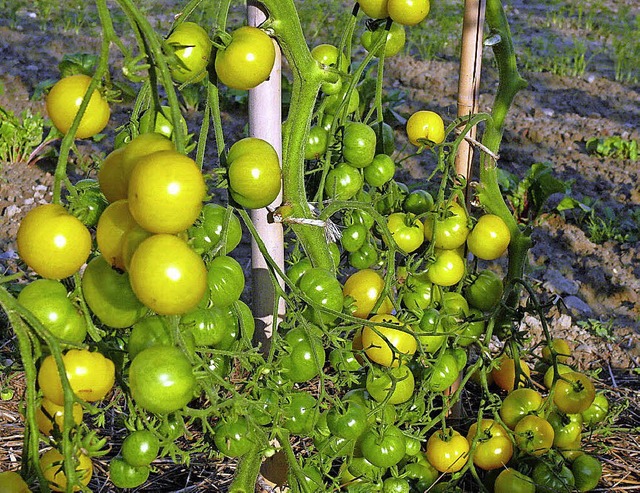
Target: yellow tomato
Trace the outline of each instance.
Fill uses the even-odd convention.
[[[373,309],[382,294],[384,287],[384,280],[380,274],[376,271],[371,269],[363,269],[357,271],[347,278],[343,287],[343,296],[350,296],[353,300],[353,307],[356,309],[351,313],[355,316],[361,318],[367,318]],[[382,302],[376,312],[379,314],[388,314],[392,312],[393,305],[387,296]]]
[[[385,314],[373,315],[369,320],[372,322],[381,322],[398,325],[399,329],[381,326],[364,326],[362,332],[362,345],[367,356],[373,361],[384,366],[391,367],[397,367],[400,363],[400,359],[408,357],[414,354],[417,349],[417,342],[414,336],[410,331],[410,327],[402,324],[395,315]]]

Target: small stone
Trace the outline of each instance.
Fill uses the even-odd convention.
[[[567,307],[570,310],[574,313],[579,314],[589,315],[593,315],[593,310],[588,304],[578,297],[574,295],[563,298],[564,303]]]
[[[548,269],[543,276],[545,282],[542,287],[554,293],[574,295],[578,293],[579,287],[576,282],[568,279],[558,271],[554,269]]]

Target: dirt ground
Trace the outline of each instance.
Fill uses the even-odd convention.
[[[628,221],[631,211],[640,207],[640,161],[595,157],[587,154],[585,141],[591,137],[614,136],[640,141],[640,85],[617,83],[597,72],[588,72],[579,77],[563,77],[547,73],[522,72],[529,86],[518,94],[508,117],[499,165],[521,177],[532,163],[552,163],[555,177],[571,183],[571,196],[579,200],[590,198],[597,200],[599,208],[609,208],[619,222]],[[577,351],[577,365],[585,369],[602,369],[607,381],[615,386],[615,375],[625,375],[624,382],[634,382],[632,370],[640,367],[640,245],[636,242],[609,241],[599,244],[590,240],[584,225],[571,214],[560,215],[549,210],[535,230],[528,277],[543,299],[559,302],[546,313],[553,337],[565,337]],[[56,66],[63,54],[82,50],[97,52],[97,39],[69,33],[53,37],[37,28],[27,15],[20,21],[20,27],[11,27],[0,18],[0,106],[18,113],[27,107],[44,114],[44,102],[29,99],[39,81],[58,76]],[[15,261],[15,234],[21,218],[35,204],[51,200],[52,163],[44,160],[37,164],[0,163],[0,271],[10,273]],[[455,116],[458,64],[449,60],[422,61],[407,56],[390,59],[386,70],[387,86],[402,90],[408,97],[398,110],[408,112],[421,108],[439,111],[449,121]],[[480,111],[489,111],[497,81],[494,68],[486,63],[483,74]],[[84,144],[80,151],[88,155],[108,152],[112,137],[101,144]],[[425,174],[424,170],[410,163],[400,173],[407,180],[422,180]],[[540,337],[541,325],[538,318],[528,315],[522,323],[535,339]],[[108,129],[112,132],[126,117],[126,108],[117,109]],[[395,131],[399,149],[407,139],[399,126]],[[527,9],[526,2],[513,2],[520,11]]]

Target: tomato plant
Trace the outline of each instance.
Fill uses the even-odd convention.
[[[194,83],[203,80],[207,74],[206,69],[211,56],[212,44],[206,31],[199,25],[193,22],[187,21],[178,25],[169,35],[166,40],[167,45],[170,47],[176,59],[176,63],[171,66],[171,75],[176,82],[183,83]]]
[[[40,457],[39,463],[45,479],[49,482],[49,486],[52,491],[59,492],[68,491],[68,482],[65,474],[61,467],[63,459],[63,455],[55,448],[51,448]],[[79,453],[77,456],[78,463],[75,470],[80,483],[86,486],[91,479],[93,472],[93,465],[91,459],[86,454]],[[71,491],[80,491],[80,486],[74,484]]]
[[[575,372],[569,372],[562,375],[555,385],[555,391],[553,399],[554,404],[563,412],[571,414],[576,413],[580,413],[588,409],[593,402],[596,394],[595,388],[590,378],[583,373]]]
[[[119,488],[134,488],[139,486],[146,482],[150,473],[150,469],[147,465],[139,466],[135,466],[129,463],[123,457],[114,457],[109,464],[109,473],[112,483]]]
[[[467,237],[467,244],[470,252],[480,259],[487,260],[495,260],[504,254],[511,240],[510,232],[504,221],[498,216],[490,214],[486,214],[481,216]]]
[[[133,359],[129,371],[129,384],[132,398],[139,406],[148,411],[160,414],[167,414],[181,409],[193,398],[196,382],[192,366],[188,359],[180,349],[175,347],[156,345],[143,350]]]
[[[115,368],[113,362],[99,353],[83,349],[71,349],[62,356],[66,376],[73,391],[78,397],[86,401],[91,402],[102,400],[113,387],[115,380]],[[44,396],[52,402],[60,406],[64,405],[64,399],[63,388],[54,357],[50,355],[45,357],[40,366],[37,379]]]
[[[65,208],[58,204],[46,204],[37,206],[29,211],[20,224],[16,238],[18,252],[23,261],[38,274],[43,277],[53,279],[60,279],[70,276],[79,270],[86,261],[91,250],[91,235],[81,221],[67,212]]]
[[[346,279],[342,290],[344,297],[349,297],[353,300],[352,311],[353,315],[360,318],[367,318],[378,304],[380,304],[376,311],[377,314],[387,314],[391,313],[393,306],[389,298],[385,298],[379,303],[382,296],[384,291],[384,280],[380,274],[376,271],[371,269],[363,269],[355,272]]]
[[[182,314],[195,307],[202,299],[207,288],[207,270],[201,258],[179,237],[167,234],[158,234],[150,237],[142,242],[138,247],[132,257],[129,272],[129,277],[133,291],[141,302],[159,314]]]
[[[138,159],[130,175],[128,186],[128,204],[131,215],[141,227],[150,232],[175,234],[183,231],[192,225],[200,213],[205,195],[205,183],[199,168],[191,158],[170,150],[156,152]]]
[[[63,134],[68,133],[91,84],[91,77],[83,74],[76,74],[61,79],[52,87],[46,98],[46,106],[47,112],[55,127]],[[109,122],[111,111],[108,103],[100,93],[95,88],[89,97],[89,102],[81,119],[75,135],[78,139],[91,138],[103,130]]]
[[[423,110],[414,113],[410,116],[406,124],[406,131],[410,142],[417,146],[423,145],[438,144],[443,143],[445,136],[445,132],[444,123],[442,119],[436,112]]]
[[[456,472],[463,468],[468,459],[469,443],[465,437],[455,430],[450,429],[435,431],[428,439],[426,449],[426,456],[431,465],[441,472],[448,473]]]
[[[13,471],[4,471],[0,473],[0,485],[2,485],[3,490],[1,491],[8,493],[29,493],[30,491],[28,486],[26,483],[18,473]]]
[[[244,26],[232,31],[230,42],[222,49],[218,49],[215,56],[215,72],[222,83],[234,89],[247,90],[257,86],[268,78],[274,65],[275,55],[275,48],[271,39],[265,32],[255,27]]]
[[[281,189],[281,175],[279,158],[275,150],[270,144],[261,139],[249,137],[238,141],[232,145],[227,156],[227,171],[231,196],[239,205],[252,209],[256,209],[264,207],[270,204],[276,199]]]
[[[398,325],[398,329],[387,327],[380,325],[373,326],[365,325],[362,331],[362,344],[366,354],[371,360],[384,366],[398,366],[402,361],[402,359],[414,354],[417,348],[417,342],[409,327],[400,323],[400,322],[395,316],[388,314],[380,314],[371,316],[369,321],[374,323],[381,322],[388,324]]]
[[[507,431],[499,424],[493,420],[487,419],[482,419],[479,424],[477,422],[472,424],[469,429],[466,437],[471,447],[474,440],[477,440],[475,448],[472,453],[472,459],[474,464],[478,467],[484,470],[492,470],[504,467],[510,460],[513,454],[513,445]]]

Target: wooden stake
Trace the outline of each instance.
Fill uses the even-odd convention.
[[[459,76],[458,99],[458,117],[464,117],[478,112],[478,104],[482,57],[484,24],[486,0],[465,0],[465,6],[462,37],[462,47]],[[460,144],[456,158],[456,173],[468,180],[472,174],[473,149],[466,140]],[[469,136],[475,139],[476,133],[475,127],[470,131]]]
[[[248,104],[249,120],[249,135],[263,139],[270,143],[282,159],[282,147],[281,80],[281,53],[275,39],[276,59],[269,79],[250,91]],[[274,314],[275,290],[267,267],[267,263],[253,238],[251,245],[252,255],[252,307],[256,324],[255,340],[263,344],[263,350],[268,351],[270,339],[278,323],[274,318],[281,319],[285,311],[284,299],[279,300],[277,314]],[[251,218],[259,235],[266,246],[269,254],[280,268],[284,271],[284,245],[282,224],[267,222],[267,208],[251,210]],[[248,25],[257,27],[266,19],[266,15],[258,3],[248,2],[247,11]],[[283,198],[280,194],[272,205],[279,206]],[[280,280],[281,285],[284,289],[284,282]]]
[[[465,0],[465,5],[462,38],[462,48],[459,75],[458,102],[458,117],[463,117],[477,113],[481,70],[485,9],[486,5],[485,0]],[[467,141],[463,140],[460,144],[456,157],[455,166],[456,174],[465,178],[468,183],[472,173],[473,149]],[[455,418],[461,417],[462,411],[460,399],[451,410],[451,416]],[[451,395],[460,387],[461,377],[448,389],[447,394]],[[473,127],[468,135],[474,140],[476,135],[476,127]],[[465,199],[468,203],[469,197],[465,190]]]

